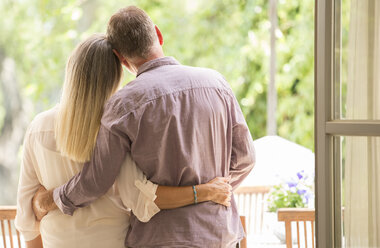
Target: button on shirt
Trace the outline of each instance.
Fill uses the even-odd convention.
[[[106,192],[113,183],[119,173],[121,165],[128,151],[139,168],[144,172],[149,180],[160,185],[177,186],[185,186],[205,183],[218,176],[231,176],[231,184],[235,189],[254,167],[255,154],[251,136],[240,108],[227,82],[221,74],[211,69],[191,67],[179,64],[174,58],[164,57],[147,62],[140,67],[136,78],[113,96],[106,105],[94,152],[91,161],[85,164],[82,171],[68,182],[54,191],[54,199],[58,206],[64,213],[71,214],[76,208],[86,206]],[[126,246],[131,247],[232,247],[244,236],[234,200],[229,208],[211,202],[207,202],[171,210],[162,210],[147,223],[143,223],[131,216],[131,225],[126,238]]]

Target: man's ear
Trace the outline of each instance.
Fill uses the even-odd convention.
[[[155,27],[155,28],[157,36],[159,40],[160,45],[162,46],[164,42],[162,34],[160,30],[157,26],[156,24]]]
[[[126,59],[114,49],[112,50],[113,52],[118,58],[121,64],[127,67],[128,69],[129,65]]]

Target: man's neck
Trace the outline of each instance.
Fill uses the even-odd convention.
[[[146,59],[141,59],[134,61],[134,66],[135,66],[137,70],[144,64],[152,60],[165,57],[165,56],[162,50],[160,48],[160,50],[153,53]]]

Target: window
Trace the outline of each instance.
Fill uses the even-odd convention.
[[[377,69],[380,65],[380,2],[375,0],[317,0],[316,4],[315,51],[315,80],[316,170],[316,213],[317,247],[375,247],[380,246],[380,210],[380,183],[380,146],[380,124],[380,73]]]

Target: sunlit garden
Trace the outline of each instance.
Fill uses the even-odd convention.
[[[35,115],[54,106],[59,103],[67,59],[77,44],[94,33],[105,33],[108,20],[115,11],[128,5],[136,5],[145,10],[161,30],[164,38],[164,51],[166,56],[172,56],[185,65],[212,68],[222,73],[234,91],[247,122],[253,139],[258,140],[268,135],[267,131],[268,121],[267,113],[268,99],[268,89],[271,68],[270,57],[274,53],[276,57],[275,72],[276,101],[275,122],[276,130],[275,134],[298,147],[288,153],[301,154],[298,165],[282,164],[283,167],[289,166],[288,174],[280,176],[275,173],[279,165],[273,165],[270,170],[259,169],[270,162],[261,161],[257,169],[259,177],[263,175],[274,179],[270,184],[260,183],[249,177],[243,184],[244,187],[257,186],[269,187],[266,193],[254,199],[262,205],[258,211],[264,212],[261,227],[251,232],[249,242],[255,235],[262,237],[258,244],[266,237],[276,239],[276,235],[263,236],[263,232],[277,232],[268,228],[274,220],[269,213],[281,208],[314,208],[314,33],[314,1],[282,0],[277,1],[277,27],[275,31],[275,48],[271,47],[271,25],[269,0],[211,0],[207,1],[195,0],[141,0],[137,1],[67,0],[50,1],[46,0],[0,0],[1,23],[0,28],[0,200],[0,205],[15,205],[23,138],[29,124]],[[124,70],[123,85],[135,78]],[[269,244],[281,245],[280,239]],[[255,174],[255,168],[251,174]]]

